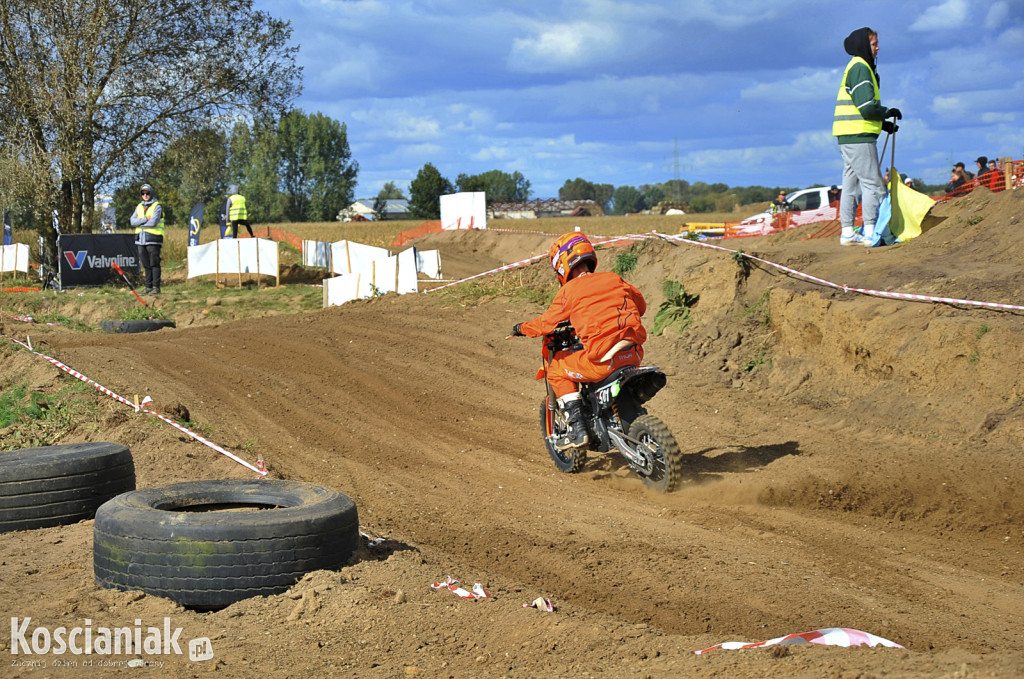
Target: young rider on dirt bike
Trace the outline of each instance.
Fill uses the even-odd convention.
[[[596,252],[585,235],[579,232],[570,232],[559,237],[549,249],[549,259],[561,286],[549,308],[537,318],[515,325],[510,336],[540,337],[551,333],[560,322],[569,320],[583,345],[582,351],[561,351],[550,357],[546,369],[547,379],[566,414],[569,424],[568,431],[555,442],[556,449],[563,450],[584,445],[589,439],[583,419],[578,382],[598,382],[623,366],[639,366],[643,357],[642,345],[648,336],[640,318],[646,310],[646,302],[638,289],[613,272],[594,273],[597,266]]]

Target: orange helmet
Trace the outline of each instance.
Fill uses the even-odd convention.
[[[581,262],[586,264],[592,273],[597,267],[597,257],[593,246],[584,234],[580,232],[569,232],[561,236],[554,242],[549,250],[549,257],[551,265],[559,281],[563,286],[567,281],[570,273],[575,266]]]

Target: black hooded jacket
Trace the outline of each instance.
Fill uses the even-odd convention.
[[[868,27],[863,27],[852,32],[844,41],[844,47],[847,54],[864,59],[870,66],[875,75],[876,81],[880,82],[873,53],[870,44],[870,35],[871,29]]]

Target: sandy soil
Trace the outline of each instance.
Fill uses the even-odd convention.
[[[92,581],[92,523],[0,535],[0,602],[4,616],[33,616],[33,626],[161,625],[165,616],[182,629],[181,639],[212,638],[215,659],[192,663],[186,656],[147,656],[155,676],[218,676],[643,677],[1024,677],[1024,465],[1024,316],[1019,312],[874,297],[822,286],[759,263],[744,269],[729,252],[656,240],[637,245],[638,267],[628,276],[649,298],[648,325],[663,300],[662,281],[674,278],[699,297],[690,327],[650,339],[646,359],[669,372],[669,384],[647,407],[669,425],[687,456],[688,482],[667,496],[648,492],[617,458],[598,456],[577,476],[557,473],[542,445],[537,423],[539,342],[503,339],[512,325],[543,309],[512,296],[394,295],[314,312],[119,336],[4,323],[6,336],[31,335],[36,347],[122,395],[149,394],[160,411],[188,410],[194,427],[249,461],[264,456],[272,476],[331,485],[356,500],[362,530],[384,544],[362,548],[349,567],[311,574],[283,595],[244,601],[217,612],[195,613],[159,597],[101,589]],[[853,288],[1024,305],[1023,191],[994,195],[981,191],[933,210],[928,233],[906,244],[872,250],[839,247],[836,239],[805,239],[808,227],[768,238],[725,241],[719,244]],[[110,440],[132,448],[140,487],[192,479],[253,477],[253,473],[172,428],[98,395],[100,424],[79,426],[66,441]],[[446,278],[459,278],[546,251],[549,236],[475,232],[429,236],[418,245],[441,250]],[[757,641],[825,627],[856,628],[900,643],[905,649],[798,647],[693,653],[727,640]],[[55,385],[67,378],[39,358],[7,345],[0,353],[2,380]],[[49,668],[12,666],[3,676],[57,676],[54,660],[78,662],[78,671],[137,671],[84,666],[86,656],[49,656],[5,660],[45,660]],[[486,587],[493,598],[473,602],[429,586],[447,576]],[[523,286],[548,276],[541,262],[518,274]],[[538,597],[550,597],[555,613],[522,606]]]

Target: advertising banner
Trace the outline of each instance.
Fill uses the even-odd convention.
[[[205,203],[199,203],[193,207],[190,215],[189,226],[189,237],[188,246],[194,246],[199,245],[200,232],[205,209]]]
[[[80,285],[100,285],[120,278],[110,264],[115,261],[126,273],[138,275],[140,270],[134,234],[65,234],[60,237],[58,259],[60,288],[72,287]]]

